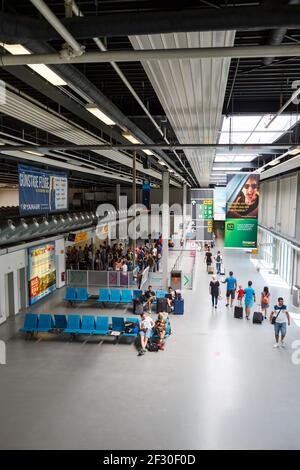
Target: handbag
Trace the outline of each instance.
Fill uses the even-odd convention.
[[[283,308],[280,308],[278,313],[276,317],[274,315],[272,318],[272,322],[271,320],[272,325],[274,325],[282,309]]]

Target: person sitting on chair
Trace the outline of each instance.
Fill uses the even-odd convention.
[[[152,287],[153,286],[149,285],[148,290],[144,292],[143,297],[146,302],[147,308],[150,313],[151,311],[151,304],[155,301],[156,297],[155,298],[155,293],[156,292],[152,291]]]
[[[173,290],[171,286],[170,287],[169,285],[167,294],[165,296],[166,300],[167,298],[168,311],[170,311],[174,310],[174,306],[173,305],[175,296],[175,292]]]
[[[163,342],[166,332],[166,323],[164,320],[163,313],[159,313],[158,315],[158,319],[156,320],[154,328],[159,338],[158,347],[159,349],[163,351],[164,349],[164,340]]]
[[[155,324],[155,323],[151,317],[149,316],[144,312],[142,313],[141,314],[141,319],[139,325],[139,329],[140,329],[139,333],[140,335],[141,347],[139,351],[139,355],[143,355],[146,351],[146,347],[149,339],[152,335],[152,330]]]

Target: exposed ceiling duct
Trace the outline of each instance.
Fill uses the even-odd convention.
[[[167,33],[234,30],[250,30],[275,29],[283,27],[290,28],[298,28],[300,21],[300,9],[298,5],[280,5],[280,8],[275,8],[270,4],[259,6],[242,6],[226,7],[221,9],[207,8],[158,11],[148,11],[105,14],[81,18],[76,17],[70,18],[62,18],[61,22],[76,39],[111,36],[122,36]],[[23,42],[32,39],[43,41],[57,40],[61,37],[46,20],[14,15],[0,12],[0,41]]]
[[[218,133],[221,126],[222,110],[230,63],[230,59],[205,59],[181,60],[157,61],[143,61],[142,63],[179,141],[182,144],[202,142],[206,144],[213,144],[217,142]],[[224,31],[226,32],[215,32],[157,35],[149,36],[135,36],[130,38],[134,48],[139,50],[148,49],[154,49],[218,47],[229,47],[233,45],[235,32]],[[185,150],[186,155],[198,181],[201,186],[208,185],[210,172],[215,154],[215,148],[194,150]]]
[[[288,29],[286,27],[282,27],[275,30],[270,33],[269,42],[268,40],[268,45],[276,46],[281,44],[286,34]],[[274,59],[274,57],[267,57],[263,60],[264,65],[271,65]],[[295,5],[300,4],[300,0],[289,0],[288,4],[293,5]]]

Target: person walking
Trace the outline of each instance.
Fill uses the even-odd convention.
[[[231,270],[229,273],[229,277],[225,278],[225,280],[221,282],[227,285],[226,293],[226,301],[227,299],[226,307],[230,306],[229,305],[229,298],[231,307],[233,306],[233,302],[235,298],[235,294],[237,287],[237,281],[235,277],[234,278],[233,273]]]
[[[217,309],[218,299],[220,292],[220,284],[218,280],[217,280],[215,276],[213,276],[211,281],[209,285],[209,294],[211,295],[212,301],[212,307],[216,309]]]
[[[290,327],[290,318],[289,313],[282,297],[279,297],[277,305],[275,305],[273,310],[270,316],[270,324],[274,324],[275,336],[276,341],[273,347],[278,348],[281,344],[281,347],[285,348],[284,340],[286,333],[287,328],[286,326],[287,322]],[[279,337],[281,333],[281,340],[279,344]]]
[[[221,251],[218,251],[216,257],[215,255],[216,267],[217,275],[221,273],[222,256],[220,252]]]
[[[269,288],[266,286],[265,286],[261,294],[261,306],[262,312],[264,315],[265,320],[267,317],[267,311],[269,307],[269,303],[270,295]]]
[[[254,289],[252,287],[252,281],[248,281],[248,288],[247,286],[244,290],[245,296],[245,307],[246,319],[249,320],[250,312],[251,314],[251,309],[253,306],[254,302],[256,302],[256,298]]]
[[[208,246],[207,252],[205,254],[205,260],[207,267],[207,273],[208,271],[209,266],[211,266],[212,262],[212,252],[211,254],[210,249]]]

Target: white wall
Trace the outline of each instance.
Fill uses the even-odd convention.
[[[10,189],[6,188],[4,189],[0,188],[0,207],[3,206],[18,206],[19,204],[19,196],[18,189]]]
[[[14,272],[14,291],[15,313],[18,313],[20,309],[20,304],[19,291],[20,293],[18,270],[22,268],[27,268],[27,251],[24,249],[8,254],[0,255],[0,324],[4,322],[8,315],[8,309],[6,295],[5,275],[10,272]]]

